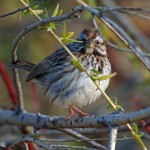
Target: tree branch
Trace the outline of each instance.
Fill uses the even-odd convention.
[[[148,70],[150,70],[150,63],[149,59],[146,58],[143,53],[140,47],[138,47],[130,37],[114,22],[112,20],[105,16],[102,16],[102,13],[99,11],[91,7],[85,6],[77,6],[67,13],[60,16],[47,18],[32,24],[29,26],[23,29],[18,35],[14,41],[12,47],[11,51],[15,54],[17,50],[17,46],[18,46],[21,40],[25,35],[26,34],[32,30],[39,27],[40,26],[50,22],[53,22],[65,20],[71,18],[75,13],[80,12],[84,10],[86,10],[97,16],[100,20],[104,22],[106,26],[107,26],[131,49],[138,57],[141,60]]]
[[[76,138],[81,140],[87,143],[92,145],[96,148],[99,148],[103,150],[108,150],[106,147],[100,144],[95,141],[92,140],[88,138],[83,135],[82,135],[77,132],[70,129],[58,129],[61,131]]]
[[[118,127],[114,127],[110,126],[109,129],[110,127],[109,140],[109,146],[108,144],[109,150],[115,150],[117,139],[117,137]]]
[[[127,123],[131,123],[137,121],[148,118],[150,117],[150,107],[134,112],[125,114],[116,114],[112,115],[96,116],[78,117],[74,117],[69,119],[66,121],[64,117],[55,117],[57,116],[52,117],[44,115],[38,115],[31,113],[27,113],[21,112],[23,113],[17,114],[16,112],[5,110],[0,110],[0,124],[6,124],[23,125],[32,126],[36,128],[36,129],[43,128],[55,129],[66,128],[86,128],[90,127],[90,128],[103,126],[105,125],[107,126],[111,124],[117,126],[122,125]]]
[[[35,2],[35,3],[28,6],[27,7],[19,8],[17,10],[10,12],[6,14],[0,15],[0,18],[3,18],[14,14],[27,9],[34,6],[38,4],[42,4],[44,2]]]
[[[133,21],[126,15],[122,14],[112,11],[111,12],[111,16],[112,14],[114,18],[115,17],[116,20],[117,18],[117,22],[121,23],[121,26],[124,27],[124,28],[127,32],[128,33],[129,31],[134,38],[135,39],[140,43],[149,51],[150,51],[149,45],[150,41],[150,40],[145,34],[144,35],[142,31],[140,31]],[[120,8],[115,1],[103,1],[104,4],[108,7],[110,8],[108,9],[115,8],[115,6],[118,10]],[[135,9],[134,10],[136,9],[137,12],[138,10],[139,9],[139,12],[141,9],[141,12],[150,13],[150,10],[148,9],[137,8],[130,8],[130,10],[133,9],[131,10]],[[123,10],[127,10],[128,9],[129,11],[129,8],[123,8]],[[113,6],[113,8],[111,7]]]

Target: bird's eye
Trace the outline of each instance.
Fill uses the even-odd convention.
[[[95,42],[96,44],[100,44],[100,43],[97,39]]]

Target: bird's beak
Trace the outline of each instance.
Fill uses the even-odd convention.
[[[93,48],[94,47],[93,40],[92,39],[88,39],[86,45],[88,48]]]

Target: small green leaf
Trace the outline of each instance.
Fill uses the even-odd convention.
[[[90,1],[92,0],[86,0],[88,5],[93,6],[91,7],[97,6],[97,4],[95,0]]]
[[[72,59],[71,62],[75,68],[76,68],[82,72],[85,72],[86,69],[80,64],[81,60],[80,59],[74,60],[76,59]]]
[[[139,128],[138,130],[138,125],[135,123],[133,123],[133,128],[136,134],[137,132],[138,134]]]
[[[29,14],[29,10],[27,8],[26,10],[22,10],[21,13],[22,16],[27,16]]]
[[[28,6],[29,4],[29,0],[24,0],[24,1]]]
[[[50,22],[48,28],[47,26],[47,31],[54,30],[56,30],[56,23],[54,22]]]
[[[57,14],[57,16],[59,16],[64,12],[62,11],[64,10],[60,9]]]
[[[117,110],[121,110],[122,107],[119,105],[115,105]]]
[[[63,41],[65,43],[71,43],[72,41],[70,39],[60,38],[62,42]]]
[[[60,37],[59,39],[64,42],[67,43],[77,42],[82,43],[82,41],[80,41],[73,39],[67,39]]]
[[[52,17],[55,17],[57,15],[59,8],[59,3],[58,3],[52,14]]]
[[[67,32],[64,38],[67,39],[68,39],[74,35],[74,32]]]
[[[32,10],[33,9],[35,10],[39,8],[39,4],[35,4],[37,5],[32,6]]]
[[[64,22],[64,26],[62,36],[64,38],[66,34],[67,30],[66,32],[66,25],[64,21],[63,24]]]
[[[49,18],[48,12],[46,8],[45,9],[45,18]]]
[[[98,70],[94,69],[90,70],[92,71],[92,75],[95,77],[99,77],[97,76],[101,73],[98,72]]]
[[[108,75],[101,76],[95,77],[94,78],[95,80],[99,80],[100,81],[109,79],[115,76],[116,74],[116,72]]]
[[[75,68],[77,67],[80,61],[79,59],[75,60],[76,59],[72,59],[71,62]]]
[[[45,11],[41,10],[32,10],[34,13],[38,15],[43,13]],[[32,13],[31,12],[31,14],[32,14]]]
[[[84,41],[80,41],[73,39],[69,39],[71,43],[72,42],[82,43]]]

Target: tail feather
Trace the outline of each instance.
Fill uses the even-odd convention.
[[[6,65],[4,66],[12,68],[21,69],[26,71],[31,72],[31,71],[36,65],[32,63],[27,62],[22,60],[18,60],[17,59],[16,64]]]

